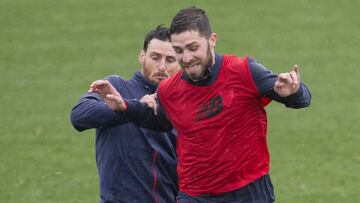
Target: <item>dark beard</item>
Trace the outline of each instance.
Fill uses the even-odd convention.
[[[207,58],[207,62],[202,67],[203,72],[202,73],[199,77],[194,77],[190,75],[185,72],[184,73],[190,80],[195,81],[199,81],[205,79],[210,76],[210,74],[209,69],[210,69],[213,62],[213,56],[212,56],[209,44],[208,43]]]

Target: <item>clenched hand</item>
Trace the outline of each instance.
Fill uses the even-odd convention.
[[[298,65],[294,65],[293,68],[294,69],[289,72],[285,73],[281,73],[279,74],[274,86],[274,90],[278,95],[282,97],[286,97],[291,95],[297,92],[300,86],[300,76],[299,69]]]

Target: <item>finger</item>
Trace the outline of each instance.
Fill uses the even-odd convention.
[[[103,82],[98,82],[100,83],[95,83],[94,87],[101,89],[105,89],[103,90],[109,89],[108,84]]]
[[[106,96],[106,100],[107,102],[106,102],[112,110],[120,112],[123,111],[125,111],[127,107],[126,108],[126,104],[122,97],[111,94],[107,94]],[[115,104],[116,105],[111,104],[110,106],[108,102],[110,102],[110,103],[114,102]]]
[[[99,85],[108,85],[109,83],[109,81],[105,80],[98,80],[96,83]]]
[[[108,99],[116,102],[117,103],[122,104],[123,100],[121,97],[111,94],[107,94],[106,97]]]
[[[293,87],[294,85],[295,87],[299,85],[299,82],[298,77],[295,71],[291,71],[290,73],[292,80]]]
[[[108,94],[112,94],[117,96],[121,96],[120,94],[110,82],[106,80],[104,80],[98,83],[99,86],[97,87],[100,88],[105,92]]]
[[[90,92],[98,93],[99,90],[100,92],[100,90],[94,87],[89,87],[91,88],[87,91]]]
[[[300,74],[299,67],[296,63],[293,67],[293,69],[295,72],[297,76],[298,81],[300,81]]]
[[[149,100],[149,96],[151,95],[144,95],[140,100],[140,102],[145,102]]]
[[[98,86],[95,85],[96,89],[98,89],[104,93],[105,94],[111,94],[119,96],[121,95],[119,94],[118,93],[114,88],[112,88],[107,84],[101,84]]]
[[[99,89],[94,88],[93,91],[93,92],[98,94],[103,98],[107,97],[106,96],[106,94],[102,91]]]
[[[94,85],[98,80],[94,81],[90,84],[90,87],[94,86]]]
[[[279,88],[279,89],[284,87],[285,85],[285,83],[277,81],[276,80],[274,87],[275,88]]]
[[[283,83],[287,83],[290,78],[289,73],[282,73],[280,74],[279,74],[277,82],[278,81]]]
[[[96,87],[103,88],[107,87],[109,84],[109,82],[105,80],[98,80],[92,83],[92,87]]]
[[[92,82],[90,86],[91,86],[91,87],[96,85],[100,83],[102,80],[96,80]]]
[[[155,103],[154,106],[154,115],[157,115],[157,103]]]

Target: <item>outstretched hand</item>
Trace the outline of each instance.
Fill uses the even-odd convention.
[[[281,73],[279,74],[274,86],[274,90],[278,95],[282,97],[286,97],[291,95],[297,92],[300,86],[300,76],[299,69],[298,65],[294,65],[293,68],[294,69],[289,72],[285,73]]]
[[[94,92],[99,94],[104,100],[110,109],[121,112],[126,110],[126,104],[124,100],[120,94],[113,86],[109,81],[105,80],[95,80],[90,86],[89,92]]]

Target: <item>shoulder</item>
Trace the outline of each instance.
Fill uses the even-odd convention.
[[[113,74],[115,75],[110,75],[105,78],[105,80],[107,80],[112,83],[113,82],[125,81],[126,80],[122,77],[118,75],[117,75]]]
[[[248,58],[248,63],[249,69],[253,76],[254,77],[256,75],[263,75],[272,74],[272,72],[268,69],[260,62],[256,59],[251,57]]]
[[[161,94],[158,95],[163,95],[164,92],[170,92],[174,90],[179,90],[179,86],[182,79],[181,79],[183,74],[183,70],[179,70],[176,74],[165,80],[161,81],[158,87],[158,88],[157,92]]]
[[[173,84],[176,84],[180,79],[181,81],[181,78],[183,74],[183,70],[179,70],[176,74],[167,79],[164,80],[160,82],[159,86],[159,90],[160,88],[162,89],[167,88],[173,86]]]
[[[230,71],[231,73],[236,72],[241,72],[247,70],[248,70],[248,63],[249,57],[247,56],[239,57],[235,55],[224,55],[223,60],[222,68],[220,68],[224,71]]]
[[[115,88],[119,90],[120,89],[124,86],[126,85],[127,81],[128,80],[126,80],[122,77],[118,75],[117,75],[113,74],[115,75],[110,75],[105,78],[105,80],[109,81]]]
[[[250,58],[250,57],[246,55],[244,56],[238,57],[240,56],[232,55],[224,54],[223,60],[223,64],[229,66],[235,66],[239,65],[248,64],[248,62]]]

